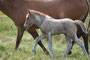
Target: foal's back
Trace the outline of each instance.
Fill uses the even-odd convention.
[[[76,33],[77,29],[77,28],[72,19],[66,18],[63,19],[48,19],[44,21],[41,27],[42,30],[45,31],[51,31],[53,33],[51,34],[55,34],[68,33],[73,33],[74,30]]]

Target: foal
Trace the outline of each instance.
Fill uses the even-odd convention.
[[[54,56],[52,49],[52,40],[51,36],[53,35],[60,34],[64,34],[66,38],[67,44],[67,49],[63,57],[64,58],[65,58],[70,50],[71,46],[72,46],[71,39],[73,40],[81,47],[84,54],[84,55],[88,55],[83,44],[82,40],[79,40],[77,36],[77,25],[81,27],[82,31],[86,34],[87,34],[87,31],[84,25],[81,21],[78,20],[74,21],[71,19],[66,18],[62,19],[55,19],[45,14],[38,11],[32,10],[30,10],[28,14],[26,16],[26,20],[24,24],[24,28],[27,29],[33,25],[34,24],[38,26],[42,32],[42,35],[38,36],[35,40],[35,42],[32,50],[33,54],[35,54],[37,42],[38,43],[41,39],[48,38],[48,45],[50,52],[51,57],[55,57]]]

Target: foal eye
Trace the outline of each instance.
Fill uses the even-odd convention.
[[[27,17],[27,20],[29,20],[29,17]]]

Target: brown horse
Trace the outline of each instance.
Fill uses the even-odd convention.
[[[58,19],[63,18],[70,18],[74,20],[82,20],[84,22],[88,12],[88,7],[87,0],[73,0],[75,1],[71,0],[0,0],[0,10],[13,20],[15,24],[18,28],[17,37],[16,45],[15,49],[17,50],[18,47],[22,38],[24,31],[23,25],[25,21],[25,16],[27,13],[27,9],[34,9],[45,13],[55,18],[60,18]],[[79,32],[78,35],[79,38],[82,34],[83,40],[84,38],[85,47],[88,53],[89,53],[88,50],[88,42],[87,35],[85,35],[82,31],[78,31]],[[35,29],[38,27],[34,25],[32,27],[27,30],[33,37],[34,38],[36,38],[38,35]],[[45,52],[48,53],[48,52],[41,42],[41,41],[38,43]],[[80,28],[77,29],[80,30]]]

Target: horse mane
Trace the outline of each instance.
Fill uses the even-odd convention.
[[[34,10],[30,10],[29,9],[30,13],[34,13],[44,17],[48,16],[48,15],[42,12]],[[52,18],[54,17],[49,16]]]
[[[39,11],[34,10],[30,10],[29,9],[30,13],[34,13],[40,15],[44,17],[46,17],[46,14]]]

